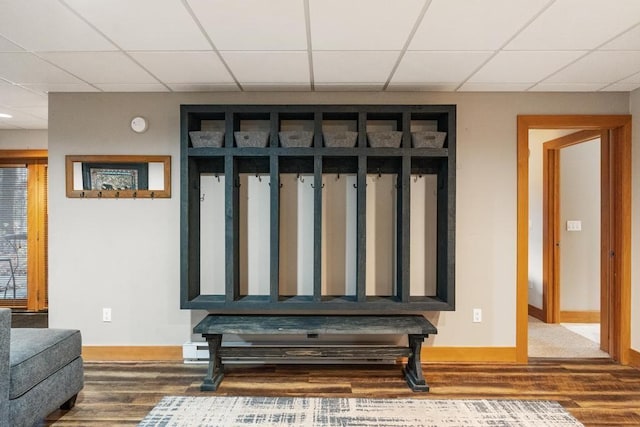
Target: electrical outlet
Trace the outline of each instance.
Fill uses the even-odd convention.
[[[473,310],[473,322],[476,323],[482,322],[482,311],[480,308],[476,308],[474,309]]]
[[[105,322],[111,322],[112,319],[112,315],[111,308],[103,308],[102,313],[102,321]]]

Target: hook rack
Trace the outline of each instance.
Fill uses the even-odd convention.
[[[315,189],[316,188],[312,182],[310,185],[310,187]],[[325,186],[325,185],[323,182],[320,188],[324,188]]]

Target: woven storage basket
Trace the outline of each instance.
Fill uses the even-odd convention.
[[[224,132],[220,131],[190,131],[189,134],[191,140],[192,146],[196,148],[205,147],[221,147],[224,137]]]
[[[311,147],[313,140],[313,131],[279,131],[280,146],[290,148],[299,147]]]
[[[355,147],[357,139],[358,132],[352,131],[329,131],[323,132],[324,142],[325,147],[341,148],[350,148]]]
[[[421,131],[419,132],[412,132],[412,144],[414,148],[443,148],[445,139],[447,134],[446,132],[428,131]]]
[[[234,134],[237,147],[266,147],[269,137],[269,132],[265,131],[235,131]]]
[[[369,142],[369,146],[376,148],[399,148],[401,143],[402,135],[402,131],[378,131],[374,132],[368,132],[367,135]]]

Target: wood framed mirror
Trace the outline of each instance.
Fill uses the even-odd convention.
[[[115,155],[67,155],[66,160],[66,195],[70,198],[171,198],[171,156]]]

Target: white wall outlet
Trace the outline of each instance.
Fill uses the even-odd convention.
[[[582,229],[582,225],[581,220],[571,220],[567,221],[566,226],[567,231],[581,231]]]
[[[474,308],[473,311],[473,322],[476,323],[482,322],[482,309],[478,308]]]
[[[105,322],[111,322],[112,318],[112,315],[111,308],[103,308],[102,311],[102,321]]]

